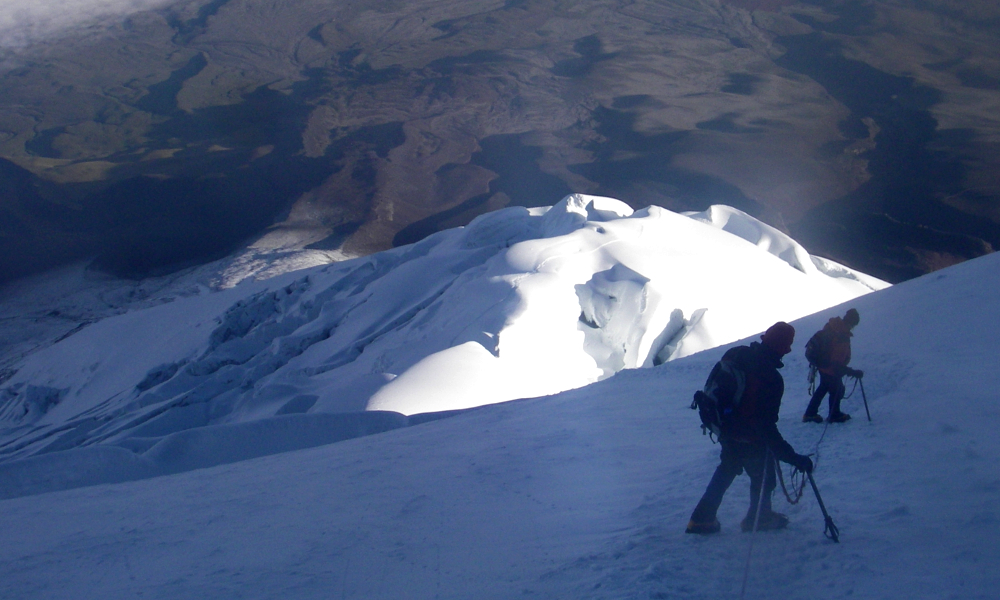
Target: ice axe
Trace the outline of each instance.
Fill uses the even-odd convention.
[[[873,421],[872,420],[870,413],[866,395],[863,384],[863,374],[861,371],[849,370],[848,375],[855,378],[856,381],[856,385],[860,384],[863,399],[867,417],[869,422]]]
[[[857,379],[860,385],[865,408],[867,417],[869,422],[873,421],[872,420],[869,410],[868,404],[863,384],[863,379],[861,376]]]
[[[824,535],[836,543],[839,543],[839,530],[828,513],[822,500],[822,499],[811,472],[806,475],[807,476],[825,519],[825,524]]]

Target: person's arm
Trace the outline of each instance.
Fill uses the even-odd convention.
[[[838,342],[838,358],[834,373],[839,377],[852,374],[852,369],[848,366],[851,360],[851,354],[850,333],[844,335]]]
[[[777,460],[787,463],[799,470],[807,473],[812,471],[813,467],[812,460],[807,456],[796,453],[792,446],[785,440],[778,430],[775,423],[763,424],[760,432],[765,443]]]
[[[800,470],[807,472],[812,470],[812,461],[807,456],[796,453],[794,449],[783,437],[777,427],[778,415],[781,397],[783,396],[783,380],[778,380],[764,392],[762,400],[763,408],[761,418],[755,423],[758,434],[777,460],[790,464]]]
[[[765,422],[758,425],[758,433],[764,442],[778,460],[792,464],[797,454],[793,448],[783,437],[774,422]]]

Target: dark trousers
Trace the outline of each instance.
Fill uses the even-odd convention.
[[[750,478],[751,490],[750,506],[747,515],[752,518],[756,514],[762,481],[764,486],[764,493],[761,508],[762,515],[771,510],[772,495],[776,484],[774,458],[764,444],[727,441],[724,437],[720,442],[721,446],[720,463],[713,475],[703,496],[697,505],[691,517],[692,522],[702,523],[714,521],[724,495],[736,477],[745,470]]]
[[[840,414],[840,407],[845,391],[845,387],[841,376],[829,375],[819,371],[820,379],[820,383],[812,396],[805,412],[806,415],[811,415],[818,414],[818,410],[824,396],[829,392],[829,416]]]

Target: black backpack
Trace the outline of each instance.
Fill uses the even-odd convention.
[[[704,389],[696,392],[690,408],[699,410],[703,435],[707,434],[713,442],[728,429],[729,425],[742,401],[746,385],[746,375],[743,369],[732,360],[724,357],[713,368],[706,382]]]
[[[805,347],[805,356],[810,364],[819,367],[824,367],[828,361],[828,337],[824,330],[820,330],[810,338]]]

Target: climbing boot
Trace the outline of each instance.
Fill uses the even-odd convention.
[[[801,421],[806,422],[821,423],[823,422],[823,418],[817,414],[804,414]]]
[[[718,520],[716,519],[708,522],[697,522],[693,520],[689,521],[686,529],[686,533],[691,534],[712,534],[717,533],[721,530],[721,526]]]
[[[841,413],[832,414],[828,417],[828,421],[832,423],[842,423],[847,421],[851,419],[850,414],[839,412]]]
[[[757,526],[757,531],[775,530],[784,528],[788,525],[789,519],[783,514],[772,511],[762,511],[759,518]],[[741,523],[741,530],[745,532],[749,532],[753,530],[754,524],[754,514],[748,514]]]

